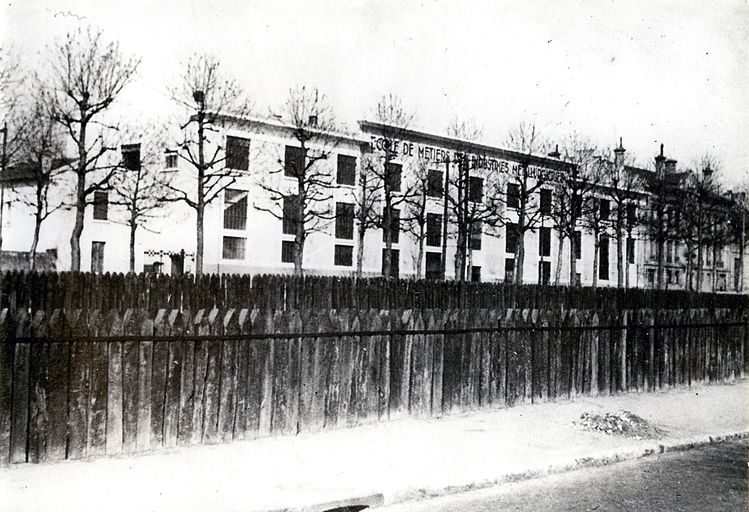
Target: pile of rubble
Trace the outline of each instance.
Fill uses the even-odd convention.
[[[581,416],[579,421],[573,422],[584,429],[602,432],[611,435],[622,435],[639,439],[649,438],[650,439],[658,439],[664,435],[665,431],[653,425],[646,420],[626,410],[620,410],[614,413],[607,413],[603,414],[584,412]]]

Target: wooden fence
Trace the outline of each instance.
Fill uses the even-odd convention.
[[[316,311],[241,309],[188,311],[163,309],[151,316],[146,310],[108,311],[55,310],[51,313],[1,310],[0,315],[0,460],[1,464],[43,461],[149,451],[163,448],[338,428],[406,416],[427,417],[486,407],[508,407],[516,404],[627,391],[645,391],[742,377],[749,366],[746,318],[741,310],[708,309],[625,312],[609,315],[589,311],[523,310],[320,310]]]
[[[118,310],[121,315],[129,308],[146,308],[152,316],[161,308],[195,311],[199,309],[255,308],[266,309],[444,309],[463,308],[504,310],[509,308],[532,309],[593,309],[613,311],[644,308],[748,308],[748,295],[692,293],[674,290],[666,291],[635,289],[558,287],[535,285],[516,285],[500,283],[468,283],[432,281],[361,279],[328,276],[234,275],[205,275],[198,279],[191,276],[140,275],[72,273],[38,273],[8,272],[0,276],[0,309],[25,309],[33,314],[40,309],[50,315],[55,309]]]

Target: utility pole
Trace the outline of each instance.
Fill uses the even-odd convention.
[[[0,169],[0,242],[0,252],[2,249],[3,238],[2,233],[4,218],[3,220],[4,204],[4,181],[6,173],[7,145],[7,122],[3,122],[3,126],[0,130],[3,134],[2,149],[2,155]]]

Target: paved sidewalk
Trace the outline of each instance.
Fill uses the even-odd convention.
[[[579,467],[641,456],[648,453],[683,447],[749,431],[749,379],[727,385],[702,386],[649,394],[631,394],[519,406],[508,409],[475,412],[431,420],[406,420],[330,432],[200,447],[140,456],[38,465],[17,465],[0,471],[0,509],[15,511],[99,511],[203,511],[324,510],[314,505],[380,494],[380,500],[389,503]],[[620,409],[631,411],[667,430],[667,436],[658,441],[633,439],[585,431],[572,424],[584,412],[613,412]]]

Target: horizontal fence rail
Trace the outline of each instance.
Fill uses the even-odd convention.
[[[252,334],[194,335],[179,334],[174,336],[138,335],[90,336],[63,336],[38,338],[26,336],[24,337],[8,336],[7,343],[60,343],[83,342],[140,342],[144,341],[163,342],[226,341],[281,340],[300,338],[315,340],[322,338],[333,338],[375,336],[395,336],[440,335],[452,336],[477,333],[526,332],[555,332],[620,330],[644,328],[651,329],[688,329],[726,327],[749,327],[748,322],[723,322],[715,323],[656,324],[650,325],[567,325],[474,327],[459,329],[370,330],[364,330],[340,332],[304,332]]]
[[[743,377],[749,365],[747,317],[743,309],[713,308],[605,312],[589,310],[500,309],[340,310],[201,309],[193,312],[178,309],[107,311],[78,309],[30,312],[5,308],[0,313],[0,463],[36,462],[158,450],[167,447],[212,443],[346,427],[408,416],[433,417],[462,411],[570,398],[575,396],[654,390],[703,382],[720,382]]]

